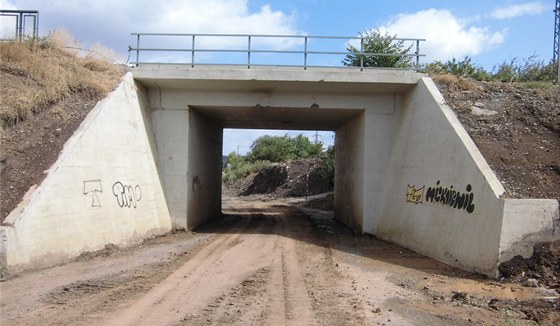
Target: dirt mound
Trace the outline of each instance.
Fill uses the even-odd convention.
[[[274,192],[279,186],[285,183],[288,176],[287,165],[274,164],[260,170],[253,178],[253,180],[245,190],[240,194],[243,196],[254,194],[262,194]]]
[[[226,194],[244,196],[260,194],[265,194],[271,198],[294,197],[301,197],[328,192],[332,190],[332,186],[328,178],[324,175],[322,171],[324,164],[322,159],[318,158],[309,158],[311,159],[297,160],[285,163],[279,163],[263,168],[258,172],[225,187],[224,192]]]
[[[540,244],[535,246],[533,255],[527,260],[520,256],[516,256],[510,261],[499,266],[500,275],[504,280],[512,282],[519,282],[531,287],[545,286],[549,288],[560,289],[560,240],[555,242]]]
[[[477,82],[471,80],[459,79],[453,76],[440,76],[433,78],[443,94],[446,102],[456,113],[459,119],[491,167],[505,187],[507,196],[517,198],[543,198],[560,199],[560,86],[548,84]]]

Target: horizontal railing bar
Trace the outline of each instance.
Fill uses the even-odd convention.
[[[329,66],[307,65],[307,68],[344,69],[367,69],[371,70],[375,69],[392,70],[409,70],[409,68],[387,67],[369,67],[347,66]],[[181,62],[177,63],[167,62],[131,62],[131,64],[154,65],[166,65],[170,66],[174,65],[181,66],[192,66],[193,64],[189,62]],[[246,69],[248,65],[241,63],[196,63],[193,67],[202,66],[234,66]],[[271,64],[253,64],[252,62],[251,67],[276,67],[299,68],[303,68],[303,65],[293,65]]]
[[[362,52],[340,52],[307,51],[285,50],[257,50],[227,49],[183,49],[161,48],[130,48],[129,50],[133,51],[178,52],[202,52],[209,53],[213,52],[220,53],[259,53],[298,54],[303,54],[301,53],[313,54],[345,55],[351,54],[353,55],[376,56],[389,56],[398,57],[405,56],[409,57],[426,56],[423,54],[412,54],[384,53]]]
[[[275,38],[293,38],[306,39],[304,38],[313,39],[362,39],[365,37],[355,36],[320,36],[292,35],[278,35],[256,34],[202,34],[168,33],[131,33],[131,35],[138,36],[180,36],[193,37],[191,36],[200,37],[252,37]],[[398,41],[426,41],[426,39],[410,38],[391,38],[390,39]],[[386,39],[388,38],[380,37],[377,39]]]

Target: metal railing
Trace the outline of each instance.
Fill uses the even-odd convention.
[[[215,34],[142,33],[132,33],[136,38],[136,47],[129,46],[129,55],[135,55],[135,61],[130,62],[133,66],[148,65],[188,65],[193,68],[198,65],[223,65],[246,66],[247,70],[252,67],[263,66],[314,68],[357,68],[362,70],[369,68],[363,60],[369,57],[409,57],[410,64],[405,68],[381,67],[396,69],[419,70],[420,66],[420,58],[426,55],[420,53],[420,43],[426,39],[402,38],[389,38],[393,42],[402,42],[411,53],[378,53],[364,51],[364,45],[368,38],[364,37],[330,36],[278,35]],[[337,65],[332,63],[332,57],[344,58],[348,55],[358,57],[360,64],[351,66],[342,65],[343,60],[339,60]],[[270,63],[270,57],[263,61],[263,56],[278,56],[278,55],[291,56]],[[337,42],[335,50],[324,49],[326,41],[333,41]],[[162,47],[165,38],[173,38],[172,44],[176,47]],[[346,46],[352,42],[356,44],[356,52],[347,51]],[[229,44],[227,48],[216,48],[216,44],[223,46]],[[236,56],[237,62],[232,62],[232,56]],[[260,61],[254,57],[261,55]],[[216,53],[221,56],[216,59]],[[246,58],[240,60],[240,55]]]
[[[39,16],[39,12],[36,10],[10,10],[0,9],[0,17],[11,17],[15,18],[14,35],[14,39],[18,41],[23,41],[27,37],[31,37],[35,39],[38,37]],[[32,25],[31,35],[28,35],[27,30],[26,24],[28,19],[31,19]]]

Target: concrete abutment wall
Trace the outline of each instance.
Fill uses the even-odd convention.
[[[147,98],[141,86],[135,85],[132,76],[128,73],[118,88],[94,108],[66,144],[42,183],[29,191],[23,201],[6,219],[0,228],[0,257],[2,266],[21,268],[53,265],[77,256],[84,252],[103,249],[107,244],[126,246],[140,242],[149,237],[171,231],[171,224],[159,176],[154,135],[149,114]]]
[[[0,253],[3,265],[14,266],[48,260],[52,263],[78,255],[83,251],[100,249],[107,243],[125,245],[174,228],[191,229],[221,216],[221,153],[223,128],[258,128],[334,130],[336,134],[335,210],[337,219],[359,232],[370,233],[463,269],[495,275],[498,264],[517,254],[529,255],[530,243],[542,239],[559,239],[558,201],[511,200],[502,198],[503,188],[451,110],[447,107],[432,81],[413,72],[387,71],[266,69],[149,67],[134,70],[134,82],[129,74],[119,89],[96,107],[67,145],[46,179],[7,220],[10,225],[0,227]]]

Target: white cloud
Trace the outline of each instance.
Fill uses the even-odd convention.
[[[505,19],[517,17],[525,15],[532,15],[539,14],[545,11],[547,8],[545,5],[539,2],[530,2],[528,3],[520,4],[496,9],[492,12],[491,17],[498,19]]]
[[[16,19],[15,17],[5,16],[0,16],[0,39],[5,38],[10,38],[14,37],[15,33],[15,29]],[[0,0],[0,9],[9,10],[17,9],[10,1],[5,0]]]
[[[454,57],[459,58],[476,55],[499,45],[504,42],[506,31],[491,32],[488,27],[484,27],[468,26],[468,20],[460,19],[448,10],[433,9],[429,9],[410,14],[401,14],[394,17],[385,25],[380,27],[380,31],[386,31],[391,35],[395,35],[402,38],[421,38],[426,39],[426,42],[422,42],[420,52],[427,55],[423,62],[430,62],[436,60],[448,60]]]
[[[135,44],[134,37],[130,36],[131,32],[160,33],[176,33],[269,34],[302,34],[296,27],[296,13],[286,13],[265,5],[255,10],[249,10],[248,0],[170,0],[164,1],[142,0],[78,0],[74,1],[60,0],[17,0],[17,8],[33,9],[40,10],[40,33],[44,35],[50,31],[60,27],[64,28],[86,46],[99,43],[124,53],[129,45]],[[240,47],[247,44],[247,39],[238,38],[227,41],[218,39],[200,39],[197,45],[203,46]],[[171,47],[188,47],[188,40],[167,38],[148,45]],[[255,39],[255,46],[260,45],[275,48],[286,48],[294,45],[283,38],[259,44]]]

